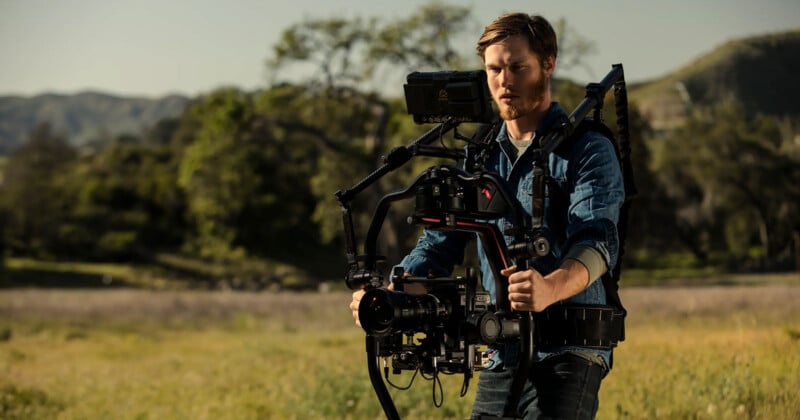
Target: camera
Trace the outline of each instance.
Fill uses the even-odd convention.
[[[375,288],[368,290],[362,298],[358,311],[361,324],[366,333],[381,340],[380,356],[392,358],[393,373],[398,373],[403,370],[419,370],[423,373],[433,375],[437,370],[447,373],[468,373],[480,368],[480,345],[495,343],[505,333],[516,330],[516,325],[500,318],[496,315],[488,293],[477,289],[477,274],[469,267],[465,277],[443,278],[408,277],[401,267],[394,267],[392,282],[398,290]],[[414,283],[424,286],[427,292],[423,294],[414,294],[403,291],[403,284]]]

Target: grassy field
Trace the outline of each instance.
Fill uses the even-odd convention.
[[[109,290],[17,289],[0,290],[0,419],[237,419],[380,418],[384,417],[367,377],[362,331],[354,327],[348,311],[349,293],[338,291],[325,294],[186,291],[149,291],[122,288]],[[615,368],[602,385],[599,418],[800,419],[800,277],[792,275],[776,283],[729,286],[626,288],[621,296],[629,309],[628,338],[615,353]],[[431,383],[418,378],[411,390],[391,392],[402,418],[467,418],[475,385],[464,398],[459,398],[460,377],[444,377],[444,407],[433,407]]]

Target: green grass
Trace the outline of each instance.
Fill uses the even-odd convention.
[[[0,413],[0,418],[48,418],[56,411],[59,418],[179,419],[344,418],[380,418],[381,412],[366,375],[362,333],[349,325],[333,330],[304,328],[303,322],[240,313],[202,324],[171,322],[169,326],[152,321],[141,323],[108,320],[94,323],[30,318],[13,326],[13,338],[0,347],[0,390],[10,406]],[[398,405],[409,418],[430,415],[429,391],[411,393],[398,400]],[[448,407],[440,412],[455,414],[454,401],[448,398]],[[22,392],[36,397],[23,400],[12,396]],[[450,393],[457,390],[456,385],[445,382]]]
[[[186,291],[156,292],[121,289],[113,290],[0,290],[0,419],[75,419],[98,418],[131,419],[233,419],[384,418],[367,376],[363,333],[354,327],[348,311],[349,294],[217,292]],[[724,419],[728,418],[791,419],[800,417],[800,308],[796,304],[800,291],[797,284],[771,286],[631,289],[622,295],[629,310],[628,338],[615,352],[615,368],[601,385],[600,419]],[[444,406],[435,409],[431,397],[431,383],[418,379],[410,391],[391,391],[402,418],[467,418],[474,393],[474,382],[466,398],[458,398],[461,377],[443,377]],[[404,385],[407,375],[395,381]]]
[[[791,419],[800,414],[797,387],[800,383],[797,374],[800,370],[800,358],[796,357],[800,345],[779,327],[765,327],[732,328],[676,325],[659,327],[657,331],[636,328],[630,331],[631,340],[620,348],[616,355],[617,367],[603,385],[600,418],[706,418],[711,419],[734,418]]]

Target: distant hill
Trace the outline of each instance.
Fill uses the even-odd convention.
[[[762,113],[767,115],[796,117],[800,116],[800,46],[800,29],[791,31],[747,38],[730,41],[662,78],[630,88],[630,98],[637,103],[639,109],[656,130],[667,130],[680,125],[691,108],[733,100],[740,102],[749,114]]]
[[[161,119],[180,116],[190,99],[182,96],[172,95],[156,99],[117,96],[94,92],[84,92],[75,95],[45,94],[32,97],[0,96],[0,155],[8,154],[23,142],[31,129],[39,123],[49,122],[55,130],[66,135],[72,145],[80,146],[98,138],[126,134],[138,135]]]

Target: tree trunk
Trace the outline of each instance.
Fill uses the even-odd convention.
[[[800,273],[800,226],[793,231],[793,239],[795,251],[795,256],[796,270]]]
[[[678,225],[676,231],[677,235],[679,239],[692,253],[701,265],[706,265],[708,262],[708,255],[701,242],[693,233],[693,229],[690,227],[686,227]]]
[[[759,230],[759,238],[764,250],[764,255],[761,259],[761,265],[767,266],[770,264],[772,256],[772,251],[770,241],[769,229],[766,212],[761,209],[762,208],[757,208],[757,213],[760,220],[758,224]]]

